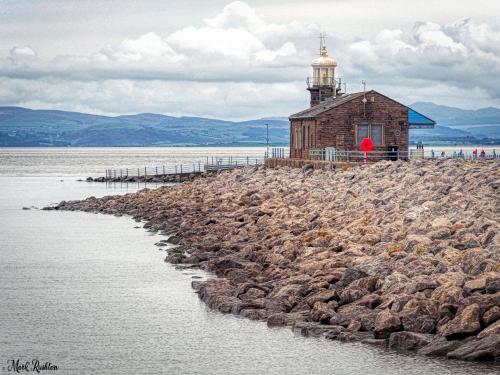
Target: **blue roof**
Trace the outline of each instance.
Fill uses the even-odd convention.
[[[435,121],[419,113],[408,107],[408,119],[409,127],[412,128],[433,128],[436,123]]]

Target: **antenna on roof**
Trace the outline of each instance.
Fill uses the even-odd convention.
[[[326,34],[322,33],[320,33],[318,39],[319,37],[320,43],[319,53],[321,56],[321,54],[323,50],[326,46]]]

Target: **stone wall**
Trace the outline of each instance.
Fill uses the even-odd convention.
[[[408,108],[374,91],[370,91],[366,95],[367,100],[365,112],[363,108],[362,98],[351,100],[337,107],[320,114],[314,118],[306,120],[292,120],[291,130],[290,157],[295,158],[309,158],[309,148],[321,149],[327,147],[334,147],[340,150],[354,150],[359,151],[359,147],[356,143],[356,125],[361,124],[383,124],[383,143],[375,146],[375,151],[387,151],[389,146],[397,146],[401,152],[408,151],[409,136],[408,113]],[[304,132],[307,127],[313,139],[308,146],[297,147],[294,138],[298,131]]]
[[[398,146],[400,151],[408,151],[408,108],[382,95],[375,92],[368,92],[366,96],[368,100],[366,104],[366,118],[364,114],[362,98],[353,100],[329,111],[325,112],[318,116],[317,137],[317,148],[331,147],[335,147],[340,150],[359,150],[359,146],[356,143],[356,125],[361,124],[379,124],[383,125],[383,144],[376,146],[375,150],[384,151],[390,146]],[[397,134],[398,130],[400,134],[398,138]]]
[[[307,89],[310,93],[310,105],[311,107],[317,105],[322,101],[333,96],[334,94],[335,87],[333,86],[315,86]]]
[[[317,127],[315,119],[304,120],[294,120],[291,127],[290,150],[290,157],[295,158],[309,158],[309,150],[312,148],[316,148],[317,144]]]
[[[337,162],[316,160],[312,160],[292,158],[271,158],[266,160],[266,166],[271,168],[284,167],[301,168],[305,165],[309,164],[313,166],[314,169],[331,170],[338,168],[345,170],[360,163],[353,163]]]

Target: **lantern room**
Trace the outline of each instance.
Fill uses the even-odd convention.
[[[311,65],[313,69],[312,86],[326,86],[335,85],[335,67],[338,65],[334,59],[328,57],[326,46],[322,45],[320,53],[320,57],[314,59]]]
[[[328,52],[324,42],[325,37],[322,33],[320,36],[320,42],[319,57],[313,60],[311,65],[313,73],[312,77],[307,77],[307,86],[310,93],[310,105],[311,107],[318,104],[323,101],[333,97],[334,99],[340,92],[340,81],[337,88],[337,81],[335,77],[335,69],[337,66],[337,62],[328,56]]]

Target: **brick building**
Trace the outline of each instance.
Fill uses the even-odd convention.
[[[335,78],[335,68],[337,64],[334,59],[329,58],[325,46],[320,46],[320,57],[312,61],[313,75],[307,79],[308,89],[310,93],[310,108],[292,115],[289,118],[291,124],[290,133],[290,158],[310,159],[310,150],[334,149],[338,151],[360,151],[359,145],[363,138],[371,138],[375,146],[375,151],[393,151],[408,152],[409,128],[435,127],[434,121],[414,111],[410,108],[374,90],[349,94],[341,92],[341,82]]]

